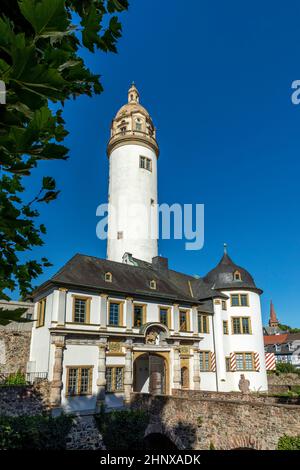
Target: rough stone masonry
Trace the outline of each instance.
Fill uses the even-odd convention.
[[[20,323],[12,322],[5,326],[0,325],[0,373],[14,373],[19,370],[25,372],[29,357],[32,323]],[[27,308],[27,314],[32,316],[34,304],[27,302],[23,302],[13,301],[9,302],[0,300],[0,307],[10,310],[17,308]]]
[[[279,438],[285,434],[293,436],[300,435],[300,406],[255,400],[242,400],[229,394],[226,400],[215,398],[201,397],[201,392],[197,392],[199,397],[195,398],[195,392],[190,398],[171,396],[151,396],[144,394],[132,394],[132,408],[146,410],[150,416],[150,423],[145,434],[156,433],[161,433],[169,437],[179,449],[193,449],[197,450],[214,449],[228,449],[246,448],[268,450],[276,449]]]

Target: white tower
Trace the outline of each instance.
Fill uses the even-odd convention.
[[[150,262],[158,254],[157,241],[157,161],[159,150],[156,140],[156,132],[150,116],[146,109],[139,102],[139,92],[133,83],[128,92],[128,103],[121,107],[112,122],[110,138],[107,149],[107,153],[109,160],[109,196],[107,258],[113,261],[122,262],[125,253],[130,253],[133,257]]]

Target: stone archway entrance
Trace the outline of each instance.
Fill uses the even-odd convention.
[[[134,362],[134,373],[133,388],[135,392],[157,394],[166,394],[168,390],[168,368],[166,359],[158,353],[152,353],[143,353],[136,358]]]

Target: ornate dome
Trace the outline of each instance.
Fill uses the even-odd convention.
[[[133,113],[140,113],[144,115],[146,117],[151,120],[150,116],[148,112],[141,104],[137,103],[131,103],[129,102],[121,107],[117,113],[114,119],[116,120],[124,117],[129,115]]]
[[[235,264],[232,260],[227,253],[225,248],[224,254],[217,266],[213,269],[204,277],[204,281],[209,284],[210,284],[213,289],[233,289],[254,289],[260,293],[262,293],[261,289],[257,288],[254,280],[250,273],[245,269]]]
[[[107,150],[108,157],[113,149],[119,146],[132,143],[137,143],[149,147],[154,150],[158,157],[159,149],[156,140],[156,131],[151,118],[148,112],[139,102],[139,93],[133,82],[128,91],[128,102],[120,108],[112,122],[111,131],[111,136]]]

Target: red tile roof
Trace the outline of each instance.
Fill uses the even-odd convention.
[[[264,336],[264,344],[266,345],[277,344],[281,344],[286,342],[289,335],[288,333],[284,333],[286,334],[272,335],[268,335]]]

